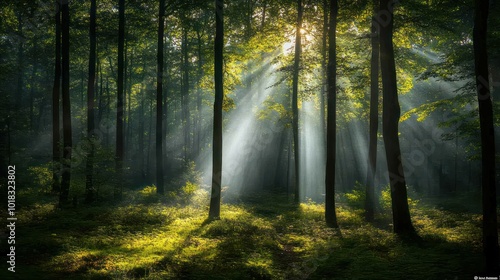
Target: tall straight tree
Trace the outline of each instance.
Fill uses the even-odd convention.
[[[388,16],[384,22],[379,22],[380,42],[380,50],[381,68],[383,91],[383,135],[386,153],[391,192],[394,232],[400,234],[414,234],[415,231],[411,221],[407,198],[407,194],[406,183],[401,160],[401,154],[398,133],[398,126],[400,115],[400,108],[398,98],[396,73],[393,44],[393,18],[394,0],[380,0],[380,14],[384,13]]]
[[[338,0],[330,0],[330,9],[328,39],[328,54],[327,77],[327,94],[327,149],[326,170],[325,183],[325,218],[326,222],[329,227],[338,227],[335,206],[335,194],[336,142],[336,66],[336,32],[338,9]]]
[[[292,125],[294,145],[295,180],[294,195],[294,200],[297,204],[300,200],[300,169],[299,162],[300,164],[299,155],[299,132],[298,99],[298,88],[300,64],[301,48],[301,35],[303,12],[302,0],[297,0],[297,13],[298,11],[297,21],[295,41],[294,60],[293,72],[292,87],[292,112],[293,116]]]
[[[124,137],[123,133],[124,125],[124,106],[123,102],[124,96],[124,52],[125,30],[125,0],[119,0],[119,23],[118,46],[118,67],[117,90],[117,111],[116,134],[116,145],[115,174],[116,178],[114,194],[116,199],[120,199],[122,191],[123,184],[122,180],[123,170],[124,148]]]
[[[87,152],[86,173],[86,196],[85,201],[88,203],[94,201],[93,172],[95,147],[94,146],[94,128],[95,124],[94,119],[95,119],[94,110],[94,98],[96,79],[96,0],[91,0],[90,15],[89,37],[90,39],[89,66],[89,73],[87,89],[87,135],[89,142],[89,151]]]
[[[71,116],[70,95],[69,91],[70,87],[69,66],[70,66],[69,55],[69,26],[70,22],[69,7],[69,0],[61,0],[61,13],[62,17],[61,22],[61,31],[62,35],[61,40],[61,49],[62,59],[61,63],[62,89],[62,102],[63,124],[63,147],[64,145],[63,156],[64,160],[63,165],[60,196],[59,201],[61,205],[68,201],[71,176],[71,166],[72,144],[72,133]]]
[[[163,43],[164,31],[165,0],[160,0],[159,3],[158,34],[158,38],[157,59],[157,90],[156,102],[157,107],[156,118],[156,168],[157,194],[164,194],[164,185],[163,162],[163,115],[163,69],[164,59],[163,55],[164,49]]]
[[[373,0],[373,15],[371,25],[371,47],[372,51],[371,56],[371,71],[370,76],[371,80],[370,89],[370,107],[369,130],[369,142],[368,163],[366,185],[365,216],[367,221],[373,221],[374,217],[375,199],[375,181],[374,183],[376,169],[377,147],[378,117],[379,82],[379,37],[376,18],[379,10],[377,0]]]
[[[60,101],[61,79],[61,13],[60,0],[56,0],[55,27],[55,68],[53,89],[52,96],[52,117],[53,125],[52,129],[53,141],[53,156],[52,191],[55,193],[60,191],[60,181],[59,174],[61,166],[60,143],[60,125],[59,121],[60,115]]]
[[[497,209],[495,178],[496,177],[495,160],[495,148],[494,129],[493,112],[489,80],[489,76],[487,46],[487,25],[489,10],[489,1],[483,0],[475,0],[474,28],[473,29],[473,43],[475,62],[475,74],[478,98],[481,136],[482,174],[482,186],[483,234],[483,249],[487,273],[497,274],[499,271],[499,252],[497,222]]]
[[[327,92],[327,57],[328,37],[329,15],[329,10],[328,0],[323,0],[322,7],[323,5],[323,22],[321,56],[321,82],[322,84],[320,92],[320,125],[322,129],[325,142],[326,140],[326,135],[325,106],[325,96]]]
[[[223,58],[224,36],[224,26],[223,22],[224,18],[223,14],[224,10],[224,5],[223,0],[215,0],[216,30],[214,46],[214,71],[215,93],[214,110],[213,133],[213,160],[212,185],[209,215],[209,219],[218,219],[220,215],[221,186],[222,172],[222,108],[224,95],[223,88]]]

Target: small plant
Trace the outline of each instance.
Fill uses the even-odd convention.
[[[360,182],[356,181],[355,185],[352,191],[344,194],[343,197],[344,198],[347,205],[353,208],[358,209],[363,209],[366,198],[365,186],[360,183]]]
[[[390,211],[391,209],[391,205],[392,201],[391,196],[391,190],[389,185],[387,185],[382,189],[381,194],[380,205],[384,211]],[[409,186],[407,191],[408,195],[408,203],[409,207],[416,207],[419,201],[419,200],[416,199],[417,193],[410,187]]]

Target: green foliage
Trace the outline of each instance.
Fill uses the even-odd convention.
[[[50,193],[52,186],[52,164],[45,164],[41,165],[28,167],[29,175],[29,181],[32,183],[28,187],[28,189],[33,189],[40,193]]]
[[[34,274],[41,279],[121,279],[326,279],[336,278],[383,279],[387,277],[415,279],[469,275],[476,273],[481,261],[480,245],[480,215],[462,211],[456,212],[433,206],[436,202],[412,206],[413,222],[424,240],[425,246],[404,243],[392,233],[388,221],[380,220],[377,226],[364,222],[362,210],[343,206],[337,208],[340,232],[324,226],[324,204],[304,203],[299,205],[289,204],[286,196],[273,194],[244,196],[238,205],[222,205],[221,220],[206,222],[206,206],[192,205],[178,206],[135,199],[124,204],[57,210],[52,203],[34,204],[20,210],[19,215],[25,225],[37,230],[25,232],[19,246],[19,254],[29,253],[32,257],[29,262],[21,259],[19,265],[23,267],[19,272],[20,277],[28,279]],[[131,197],[147,197],[156,195],[154,186],[149,186],[128,195]],[[195,197],[199,195],[195,185],[190,183],[179,190]],[[350,199],[360,202],[359,195],[354,194]]]
[[[380,204],[383,210],[387,212],[390,212],[392,208],[391,207],[392,203],[391,194],[391,190],[389,185],[387,185],[381,190]],[[408,202],[409,208],[414,208],[418,206],[419,200],[416,199],[417,195],[415,191],[409,186],[407,186]]]
[[[366,187],[361,183],[357,181],[356,181],[355,185],[352,191],[343,194],[345,200],[348,206],[353,208],[356,209],[364,209],[364,205],[366,198]]]

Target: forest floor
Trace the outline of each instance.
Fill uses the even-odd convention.
[[[286,195],[269,193],[241,198],[235,203],[223,203],[220,220],[207,222],[207,192],[200,190],[191,190],[192,197],[157,197],[152,186],[126,194],[122,202],[110,205],[103,202],[90,206],[84,205],[62,210],[57,208],[53,197],[32,197],[20,205],[16,235],[16,277],[5,269],[0,272],[0,279],[471,279],[481,271],[482,262],[481,247],[481,218],[476,209],[470,209],[471,198],[426,201],[412,202],[411,210],[413,222],[422,240],[415,242],[402,240],[391,232],[391,220],[388,211],[378,215],[373,225],[363,220],[363,211],[356,206],[356,193],[344,197],[336,208],[340,230],[327,228],[324,221],[324,205],[311,202],[294,205]],[[480,200],[475,194],[473,200]]]

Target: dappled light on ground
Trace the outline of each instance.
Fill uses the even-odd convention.
[[[480,215],[468,212],[456,213],[415,200],[411,204],[414,224],[423,237],[423,243],[407,245],[391,232],[389,209],[377,216],[374,226],[364,222],[360,206],[361,194],[355,192],[340,196],[338,209],[339,231],[326,227],[324,223],[324,205],[309,202],[298,205],[290,204],[286,195],[267,193],[263,195],[243,195],[239,204],[223,204],[221,220],[206,222],[206,206],[207,194],[202,190],[192,192],[189,199],[180,198],[180,194],[171,194],[170,203],[147,188],[127,194],[128,204],[59,210],[50,202],[22,211],[23,224],[37,231],[23,231],[19,248],[26,254],[34,255],[31,261],[20,264],[20,273],[43,273],[39,279],[56,279],[62,277],[66,279],[314,279],[384,279],[389,275],[394,279],[429,279],[470,275],[480,263],[479,225]],[[188,203],[199,200],[199,204]]]

